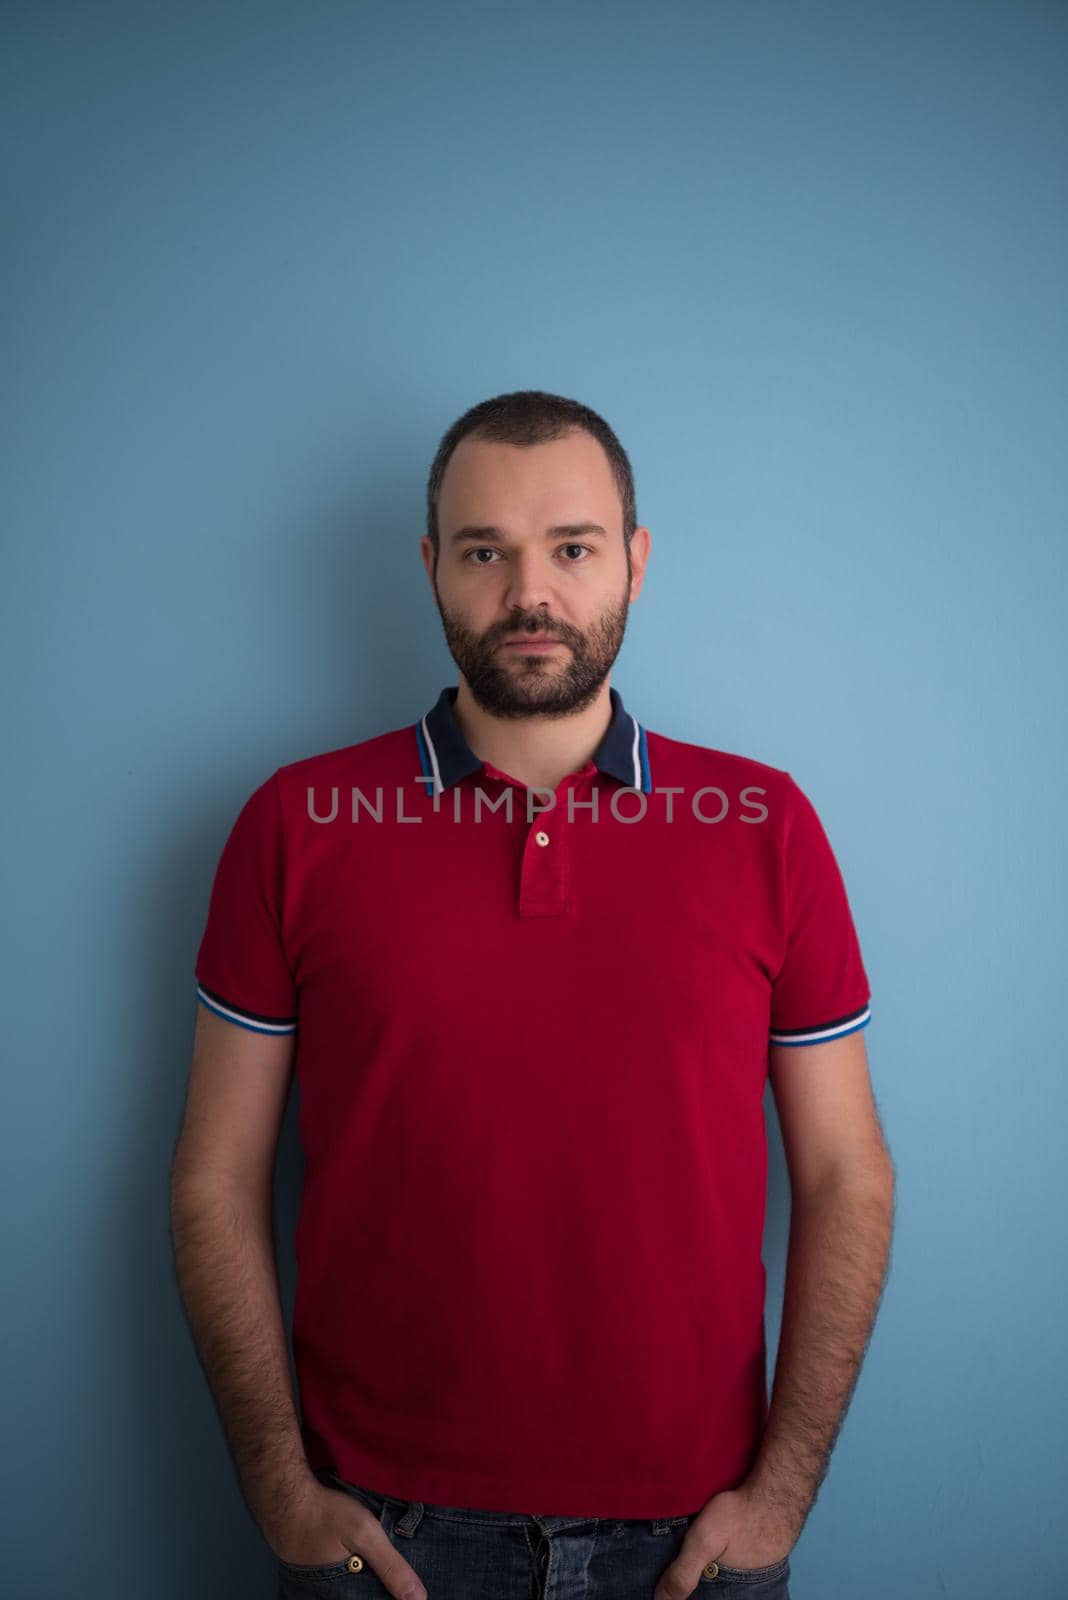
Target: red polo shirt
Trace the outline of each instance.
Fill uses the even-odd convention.
[[[454,717],[450,686],[419,722],[278,768],[244,803],[220,855],[195,968],[199,1001],[238,1026],[295,1034],[305,1175],[296,1243],[299,1270],[293,1334],[304,1442],[310,1464],[406,1500],[522,1513],[643,1518],[688,1514],[748,1474],[767,1416],[763,1238],[767,1162],[763,1102],[770,1039],[797,1047],[849,1033],[868,1023],[869,986],[842,878],[815,809],[786,770],[645,730],[611,688],[612,722],[594,757],[549,792],[532,790],[472,753]]]

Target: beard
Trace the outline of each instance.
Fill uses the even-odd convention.
[[[584,710],[596,698],[622,646],[629,606],[630,571],[628,562],[627,586],[621,598],[607,606],[586,630],[579,630],[540,611],[529,614],[517,614],[479,634],[442,606],[435,580],[434,591],[450,654],[467,682],[474,700],[483,710],[498,717],[563,716]],[[549,654],[524,657],[521,648],[500,649],[503,640],[514,633],[549,636],[562,641],[560,649]]]

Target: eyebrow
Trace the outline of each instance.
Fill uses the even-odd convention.
[[[456,544],[463,541],[476,539],[484,542],[505,543],[508,537],[498,527],[490,525],[486,526],[465,525],[450,535],[449,544]],[[581,523],[558,525],[545,530],[546,539],[584,535],[597,536],[606,540],[608,536],[603,526],[590,522]]]

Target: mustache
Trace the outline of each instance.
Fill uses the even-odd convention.
[[[517,635],[563,640],[567,636],[554,624],[527,625],[516,623],[500,630],[494,637],[493,642],[499,642]]]

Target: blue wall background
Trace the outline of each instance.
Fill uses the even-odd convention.
[[[12,1596],[269,1595],[274,1564],[244,1505],[178,1300],[168,1242],[167,1172],[183,1100],[194,1019],[192,966],[219,848],[242,800],[276,765],[414,720],[455,676],[418,556],[426,473],[440,434],[468,404],[506,389],[544,386],[604,412],[631,453],[653,558],[613,679],[647,726],[787,767],[817,803],[846,875],[873,988],[871,1071],[900,1182],[891,1278],[857,1394],[793,1563],[795,1600],[1063,1595],[1065,1588],[1064,980],[1067,8],[1042,3],[471,3],[261,4],[13,4],[2,13],[6,323],[4,580],[6,1016],[4,1585]],[[769,1341],[775,1352],[789,1194],[770,1092]],[[277,1207],[288,1313],[301,1158],[292,1103],[281,1150]]]

